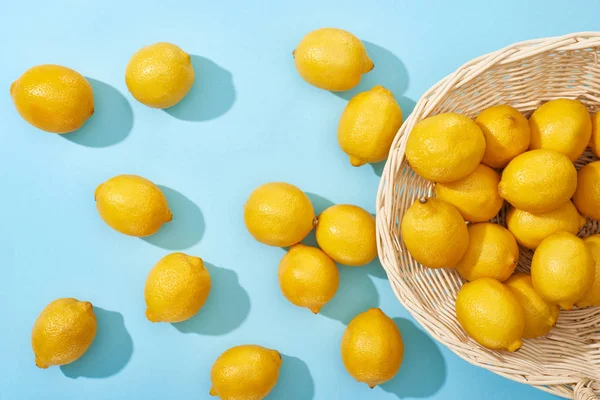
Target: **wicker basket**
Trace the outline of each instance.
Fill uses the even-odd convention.
[[[497,104],[510,104],[528,116],[543,102],[560,97],[580,99],[594,113],[600,106],[600,32],[590,32],[521,42],[473,60],[439,82],[424,94],[400,130],[393,144],[382,178],[377,197],[377,222],[379,255],[398,299],[421,325],[435,338],[465,360],[513,380],[531,385],[559,396],[581,400],[596,399],[600,392],[600,307],[561,312],[557,325],[546,337],[525,341],[521,350],[514,353],[487,350],[468,337],[458,323],[454,307],[456,295],[463,282],[456,270],[432,270],[423,267],[410,257],[400,237],[399,223],[406,209],[420,196],[432,196],[433,184],[416,175],[405,160],[405,146],[408,135],[416,123],[427,117],[444,112],[457,112],[473,117],[487,107]],[[522,248],[518,269],[524,271],[529,269],[532,251]],[[588,221],[580,236],[600,232],[600,224],[596,221]],[[595,159],[589,150],[575,163],[578,168]],[[505,207],[493,221],[504,225]]]

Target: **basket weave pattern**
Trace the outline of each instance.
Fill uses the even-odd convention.
[[[472,60],[439,82],[424,94],[397,134],[383,173],[377,197],[377,222],[379,255],[395,294],[403,305],[431,335],[465,360],[513,380],[531,385],[559,396],[579,400],[597,399],[600,394],[600,307],[561,312],[557,325],[546,337],[524,341],[523,348],[514,353],[487,350],[468,337],[457,321],[454,305],[457,293],[463,282],[456,270],[432,270],[424,267],[411,258],[401,239],[399,224],[407,208],[421,196],[433,196],[433,184],[417,175],[409,166],[404,156],[407,137],[416,123],[427,117],[445,112],[457,112],[473,118],[487,107],[498,104],[510,104],[528,117],[542,102],[561,97],[581,100],[592,113],[600,109],[600,31],[522,42]],[[532,254],[532,250],[521,248],[518,270],[528,272]],[[579,236],[600,233],[600,222],[589,220]],[[575,163],[578,168],[597,158],[587,149],[583,156]],[[506,204],[494,221],[505,226]]]

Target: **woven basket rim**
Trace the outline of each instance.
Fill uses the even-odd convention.
[[[377,243],[379,257],[389,279],[393,292],[400,302],[420,325],[435,339],[464,360],[474,365],[485,367],[464,352],[449,345],[440,332],[446,328],[431,326],[425,317],[411,307],[412,299],[400,295],[400,290],[415,291],[392,275],[391,270],[397,271],[396,266],[388,263],[386,249],[394,249],[396,262],[401,269],[407,265],[398,255],[400,247],[396,237],[389,233],[390,218],[386,210],[386,202],[394,201],[393,186],[394,167],[402,163],[404,159],[404,148],[409,132],[405,132],[405,127],[431,114],[439,103],[428,101],[434,93],[440,100],[446,92],[467,84],[488,70],[496,66],[523,60],[536,55],[554,51],[581,50],[593,47],[600,48],[600,32],[576,32],[560,36],[532,39],[515,43],[498,50],[477,57],[467,62],[429,88],[420,98],[416,104],[413,111],[404,122],[394,140],[380,180],[376,199]],[[574,398],[578,400],[597,399],[594,390],[598,391],[600,387],[587,380],[582,380],[572,387]],[[487,368],[497,374],[518,382],[527,383],[526,375],[517,376],[512,373],[505,373]],[[548,387],[541,385],[535,385],[538,389],[563,397],[567,397],[564,392],[558,392],[550,387],[556,383],[548,383]],[[474,348],[472,352],[483,352],[483,348]],[[576,379],[572,377],[564,382],[569,382]]]

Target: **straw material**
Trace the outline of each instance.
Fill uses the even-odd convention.
[[[404,157],[407,138],[416,123],[427,117],[445,112],[458,112],[473,118],[487,107],[498,104],[509,104],[520,110],[527,117],[543,102],[557,98],[572,98],[581,100],[594,113],[600,106],[600,32],[586,32],[557,37],[521,42],[473,60],[439,82],[423,95],[395,138],[381,181],[377,197],[377,223],[379,256],[388,276],[394,292],[402,304],[431,335],[465,360],[513,380],[531,385],[559,396],[581,400],[597,399],[600,394],[600,307],[561,312],[557,325],[546,337],[524,341],[523,347],[516,353],[487,350],[466,335],[457,320],[454,306],[457,293],[464,281],[455,270],[433,270],[425,268],[412,259],[401,240],[399,225],[405,211],[417,198],[433,195],[433,184],[419,177],[410,167]],[[518,270],[528,271],[532,255],[532,251],[522,248]],[[600,222],[589,220],[579,235],[584,236],[600,232]],[[595,159],[589,148],[576,163],[577,169]],[[505,225],[506,205],[493,221]]]

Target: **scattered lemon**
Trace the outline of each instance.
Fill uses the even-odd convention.
[[[316,229],[316,239],[318,244],[324,252],[336,262],[349,266],[361,266],[369,263],[377,257],[375,218],[362,208],[352,205],[335,205],[324,210],[318,218]]]
[[[142,48],[133,55],[126,68],[126,85],[135,99],[149,107],[162,109],[171,107],[180,102],[188,93],[193,85],[195,76],[190,55],[174,44],[168,43],[157,43]]]
[[[461,326],[472,338],[484,347],[495,350],[506,350],[513,352],[519,349],[522,345],[522,336],[525,324],[524,312],[516,296],[503,284],[493,278],[481,278],[474,281],[464,284],[457,295],[456,304],[456,315]]]
[[[592,132],[592,122],[587,108],[579,100],[561,99],[554,99],[540,106],[531,116],[529,120],[531,131],[531,149],[546,149],[558,151],[566,155],[573,161],[577,160],[584,151],[590,140]]]
[[[485,152],[486,144],[483,133],[477,124],[469,118],[463,115],[452,113],[444,113],[427,118],[416,124],[408,137],[406,145],[406,157],[414,171],[422,177],[435,182],[450,182],[458,180],[467,176],[479,165]]]
[[[592,133],[590,141],[589,146],[596,157],[600,157],[600,112],[596,112],[592,118]]]
[[[600,220],[600,161],[595,161],[586,165],[579,170],[577,176],[577,189],[572,199],[579,212],[588,217],[596,220]]]
[[[31,341],[36,365],[43,369],[53,366],[65,365],[73,362],[79,358],[88,350],[96,335],[97,323],[91,302],[82,302],[72,298],[60,298],[47,305],[37,318],[33,327]]]
[[[362,75],[372,70],[375,66],[368,55],[364,45],[356,36],[344,30],[333,28],[321,28],[308,33],[301,41],[293,53],[295,64],[299,74],[307,82],[319,88],[332,91],[345,91],[353,88],[360,82]]]
[[[500,181],[500,176],[496,171],[485,165],[479,164],[472,173],[459,180],[447,183],[436,183],[435,190],[436,197],[453,205],[461,214],[466,221],[475,222],[483,222],[489,220],[498,214],[504,202],[498,192],[498,185]]]
[[[531,276],[524,273],[517,273],[508,279],[505,284],[513,293],[519,301],[523,309],[525,317],[525,327],[523,333],[523,338],[534,338],[546,335],[552,329],[556,323],[559,315],[559,307],[546,301],[540,297],[533,287]]]
[[[168,207],[167,201],[161,190],[152,182],[142,177],[134,175],[118,175],[98,186],[95,192],[96,207],[102,219],[112,228],[124,234],[139,237],[149,236],[157,232],[163,224],[172,220],[172,214]]]
[[[282,259],[279,265],[279,283],[283,294],[294,305],[310,309],[315,314],[319,312],[322,307],[334,297],[339,284],[339,274],[335,262],[320,249],[300,244],[293,246]]]
[[[584,297],[592,286],[595,274],[595,263],[591,253],[582,240],[574,235],[563,231],[554,234],[544,239],[537,248],[533,256],[531,266],[531,275],[534,289],[542,298],[551,303],[559,305],[566,310],[570,310],[574,304]]]
[[[244,207],[244,221],[249,232],[259,242],[272,246],[287,247],[301,242],[313,228],[315,221],[314,209],[310,200],[299,188],[287,183],[273,182],[262,185],[252,192]]]
[[[504,170],[498,188],[500,196],[519,209],[531,212],[538,213],[550,211],[559,207],[569,200],[574,193],[577,186],[577,171],[568,157],[555,151],[543,149],[539,149],[526,152],[513,159]]]
[[[456,266],[457,270],[464,279],[471,281],[484,277],[493,278],[501,282],[509,278],[516,268],[519,256],[519,251],[517,243],[512,234],[505,228],[497,224],[489,223],[478,223],[468,225],[469,241],[469,246],[465,254]]]
[[[423,198],[414,202],[404,215],[401,224],[401,235],[407,249],[416,261],[430,268],[453,268],[464,255],[469,245],[469,235],[465,222],[459,212],[450,204],[442,200],[431,198]]]
[[[507,105],[497,105],[488,108],[481,112],[475,120],[483,132],[486,140],[486,148],[482,163],[494,168],[504,168],[513,158],[527,150],[530,144],[531,134],[528,120],[516,109]]]
[[[338,142],[342,150],[349,155],[350,163],[354,166],[360,166],[366,163],[376,163],[386,159],[396,134],[402,123],[402,111],[390,91],[381,86],[377,86],[368,91],[358,94],[350,100],[343,112],[338,125]]]
[[[213,365],[211,371],[211,379],[212,385],[209,395],[218,397],[222,400],[261,400],[265,398],[277,383],[282,360],[279,352],[256,345],[241,345],[229,349],[219,356]]]
[[[211,286],[211,279],[208,271],[205,267],[202,259],[181,253],[172,253],[162,258],[151,270],[147,278],[145,286],[146,318],[152,322],[165,322],[174,323],[186,320],[194,316],[203,306],[210,292]]]
[[[376,307],[354,317],[347,327],[343,335],[341,343],[341,354],[344,365],[349,374],[358,381],[365,383],[371,388],[384,383],[392,379],[400,369],[404,354],[404,346],[401,334],[393,320]]]
[[[596,234],[583,239],[585,245],[588,249],[594,260],[595,266],[595,277],[591,288],[581,300],[577,301],[576,305],[581,308],[592,306],[600,306],[600,235]]]
[[[91,85],[82,75],[71,69],[56,65],[39,65],[28,70],[10,86],[10,93],[17,111],[24,120],[37,128],[49,132],[63,134],[71,132],[81,128],[84,124],[94,113],[94,99]]]
[[[587,220],[580,215],[577,209],[571,201],[567,201],[562,205],[555,209],[544,213],[532,213],[515,208],[511,208],[506,215],[506,219],[507,227],[520,245],[531,249],[535,249],[543,239],[559,231],[565,231],[576,235],[585,224]]]

